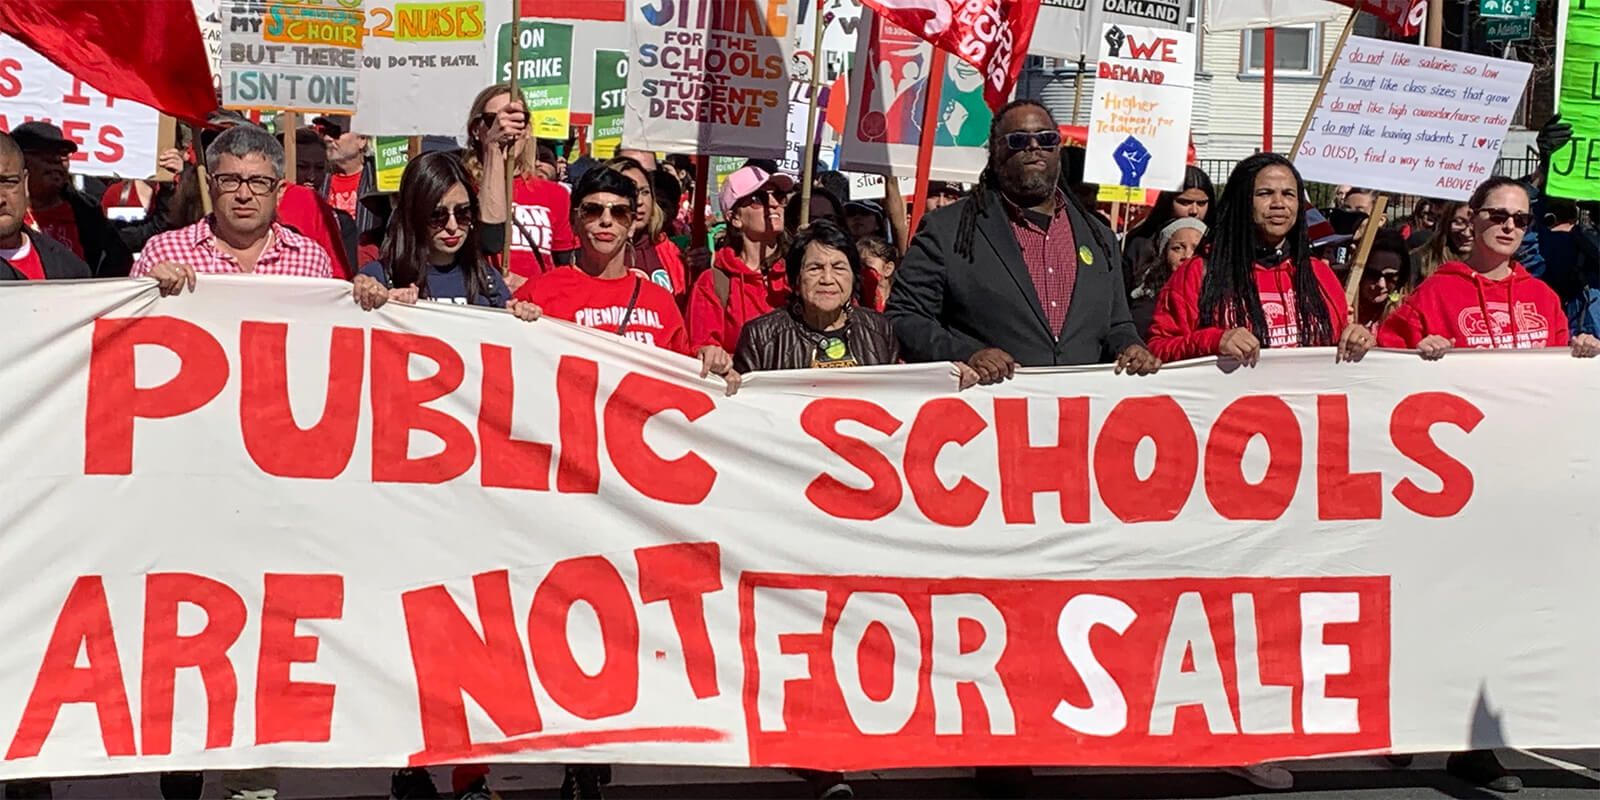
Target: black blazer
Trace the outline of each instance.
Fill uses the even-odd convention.
[[[47,236],[24,227],[24,235],[28,237],[34,249],[39,254],[45,280],[84,279],[92,277],[90,267],[71,250]],[[26,276],[4,259],[0,257],[0,281],[27,280]]]
[[[1100,222],[1089,218],[1072,205],[1068,208],[1079,256],[1077,276],[1072,299],[1061,331],[1049,330],[1042,306],[998,193],[990,190],[987,205],[979,214],[970,258],[955,254],[958,223],[971,198],[927,214],[896,273],[885,313],[891,319],[907,362],[966,361],[981,348],[996,347],[1008,352],[1021,366],[1081,365],[1109,362],[1130,345],[1142,344],[1129,313],[1115,235]]]

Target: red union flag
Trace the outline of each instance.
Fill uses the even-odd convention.
[[[985,100],[991,109],[998,109],[1007,102],[1026,57],[1041,0],[874,0],[862,0],[868,7],[908,31],[977,67],[985,75]]]

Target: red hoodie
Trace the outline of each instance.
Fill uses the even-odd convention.
[[[1181,265],[1159,293],[1147,345],[1151,352],[1165,362],[1217,355],[1223,335],[1230,327],[1249,326],[1244,322],[1207,327],[1200,327],[1199,296],[1206,263],[1202,257],[1196,257]],[[1273,267],[1255,266],[1253,273],[1269,331],[1265,348],[1299,347],[1299,329],[1295,314],[1292,263],[1287,259]],[[1310,265],[1321,288],[1335,339],[1344,328],[1349,317],[1343,288],[1325,261],[1313,258]]]
[[[706,345],[716,345],[731,353],[736,347],[741,330],[747,322],[785,305],[791,295],[783,272],[774,270],[764,275],[748,266],[732,249],[724,247],[715,253],[713,266],[696,279],[688,303],[688,322],[691,344],[694,350]],[[714,271],[720,271],[729,277],[729,290],[726,304],[718,295],[714,283]]]
[[[1380,347],[1413,349],[1428,335],[1438,335],[1452,340],[1456,348],[1537,348],[1569,345],[1568,320],[1557,295],[1550,287],[1513,262],[1511,275],[1498,281],[1486,278],[1461,261],[1445,262],[1412,293],[1387,319],[1376,336]]]

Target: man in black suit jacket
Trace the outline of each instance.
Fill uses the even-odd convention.
[[[28,176],[22,151],[9,135],[0,132],[0,280],[27,280],[31,276],[24,271],[39,273],[45,279],[90,278],[90,267],[67,247],[24,226],[23,219],[29,205]]]
[[[1116,237],[1060,187],[1060,131],[1048,111],[1036,102],[1019,99],[997,113],[991,133],[988,165],[973,195],[926,216],[897,273],[886,309],[908,362],[955,361],[969,363],[986,384],[1008,379],[1017,366],[1076,365],[1115,362],[1119,371],[1148,375],[1158,369],[1161,362],[1146,350],[1130,317],[1122,282]]]

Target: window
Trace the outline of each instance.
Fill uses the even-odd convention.
[[[1284,26],[1276,29],[1275,44],[1275,67],[1277,75],[1321,75],[1320,64],[1322,32],[1320,24],[1305,25]],[[1243,74],[1262,75],[1264,66],[1265,30],[1248,30],[1243,33],[1242,51]]]

